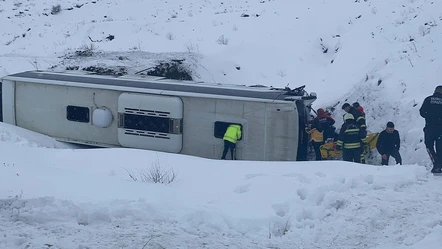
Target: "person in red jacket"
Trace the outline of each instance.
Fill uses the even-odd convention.
[[[358,102],[355,102],[352,104],[353,106],[354,107],[360,111],[365,118],[365,115],[364,108],[361,106],[360,105]]]
[[[337,133],[335,133],[335,129],[336,129],[333,125],[335,124],[335,120],[327,113],[325,112],[323,108],[319,108],[317,111],[317,117],[315,118],[315,122],[316,126],[318,126],[320,131],[323,130],[324,132],[324,142],[329,138],[333,138],[333,139],[337,138]]]

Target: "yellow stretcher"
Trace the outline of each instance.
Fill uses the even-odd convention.
[[[336,142],[330,142],[320,146],[320,150],[322,158],[325,159],[333,159],[338,158],[342,156],[342,150],[339,150],[335,149],[336,145]],[[368,134],[366,140],[369,146],[365,147],[364,153],[369,153],[372,149],[376,148],[377,138],[378,140],[379,133],[370,133],[372,134]]]

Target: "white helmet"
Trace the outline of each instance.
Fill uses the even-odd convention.
[[[349,120],[354,120],[354,116],[350,113],[346,113],[344,116],[344,121]]]

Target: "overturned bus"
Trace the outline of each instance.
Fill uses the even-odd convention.
[[[245,86],[187,81],[172,80],[161,77],[141,75],[108,76],[82,71],[27,71],[3,77],[1,84],[2,121],[7,123],[50,136],[60,141],[104,147],[127,147],[183,154],[216,159],[220,158],[223,150],[223,136],[229,124],[237,124],[241,126],[243,136],[237,144],[236,155],[239,160],[281,161],[306,160],[308,139],[304,130],[311,104],[316,98],[316,94],[307,94],[303,86],[296,89],[286,88],[282,89],[259,86]]]

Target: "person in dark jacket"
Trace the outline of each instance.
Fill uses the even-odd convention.
[[[317,122],[317,125],[320,126],[324,133],[324,143],[327,139],[331,138],[336,139],[334,138],[338,136],[335,132],[336,128],[333,125],[335,124],[335,120],[329,115],[331,114],[326,113],[323,108],[319,108],[317,111],[317,117],[315,118],[315,122]]]
[[[364,109],[359,103],[360,102],[355,102],[351,105],[360,111],[365,118],[365,114]]]
[[[381,165],[388,165],[389,159],[391,155],[394,158],[397,164],[401,164],[402,166],[402,161],[401,156],[399,152],[400,146],[400,140],[399,131],[395,130],[393,122],[388,122],[385,130],[380,133],[376,145],[378,152],[382,155],[382,160]]]
[[[342,107],[343,110],[345,110],[345,112],[352,114],[359,129],[360,129],[363,135],[364,133],[366,137],[367,134],[367,130],[366,132],[367,125],[366,127],[366,121],[364,116],[361,111],[360,111],[353,106],[352,106],[348,103],[344,103]]]
[[[361,163],[363,152],[363,147],[366,142],[364,133],[360,129],[355,120],[353,114],[348,113],[343,116],[345,121],[341,128],[337,143],[336,144],[336,149],[340,150],[342,147],[343,160],[346,161]]]
[[[433,95],[426,97],[420,109],[420,114],[425,120],[424,135],[426,148],[433,162],[433,167],[431,171],[433,173],[441,173],[442,163],[442,85],[437,86]],[[435,150],[434,145],[437,145]]]

